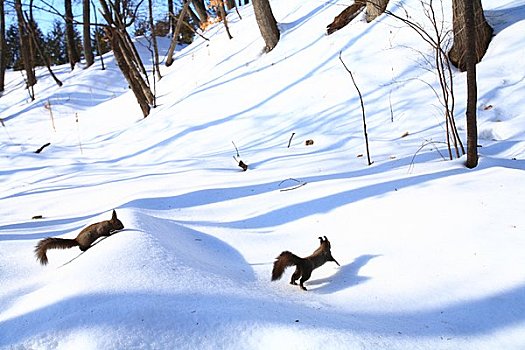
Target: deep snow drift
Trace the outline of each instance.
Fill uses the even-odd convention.
[[[148,349],[276,349],[281,348],[322,349],[519,349],[525,347],[525,216],[524,158],[525,138],[525,1],[497,0],[482,3],[496,34],[478,70],[478,120],[480,165],[472,171],[464,167],[465,157],[447,162],[443,113],[430,85],[437,89],[435,74],[425,61],[433,52],[413,31],[395,19],[384,15],[369,25],[360,17],[347,27],[327,37],[325,27],[348,3],[339,1],[315,2],[276,0],[271,4],[283,35],[275,50],[265,55],[251,5],[241,8],[242,21],[234,11],[228,17],[234,39],[229,41],[220,23],[210,28],[191,45],[178,51],[173,67],[162,67],[163,78],[157,83],[158,106],[145,120],[110,56],[106,55],[107,70],[57,67],[64,86],[58,89],[45,70],[38,70],[37,100],[29,103],[20,72],[8,72],[6,92],[0,99],[1,134],[0,139],[0,347],[8,349]],[[314,271],[305,292],[288,284],[291,267],[281,281],[269,282],[274,258],[284,249],[305,257],[318,247],[320,235],[327,235],[341,268],[330,262]],[[39,266],[32,253],[37,241],[46,237],[74,238],[84,226],[109,218],[114,207],[126,229],[102,240],[83,254],[77,249],[49,251],[49,266]],[[365,104],[372,165],[367,167],[359,97],[339,58],[339,53],[356,78]],[[455,72],[456,120],[465,143],[465,74]],[[413,19],[425,23],[418,0],[403,2]],[[249,170],[243,173],[234,160],[236,146]],[[450,2],[444,1],[446,26],[450,27]],[[137,42],[144,57],[150,57],[143,38]],[[51,145],[38,154],[33,152],[49,141]],[[405,14],[397,2],[388,8]]]

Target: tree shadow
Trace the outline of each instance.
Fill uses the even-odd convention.
[[[73,232],[71,238],[74,238],[80,229],[86,226],[87,220],[102,214],[100,213],[90,215],[86,215],[81,217],[77,217],[60,219],[41,219],[3,225],[0,226],[0,241],[25,240],[30,240],[39,239],[47,237],[56,237]]]
[[[362,255],[358,257],[351,263],[340,267],[336,273],[330,277],[307,281],[305,285],[322,285],[322,286],[309,290],[324,294],[329,294],[337,292],[365,282],[371,277],[359,275],[359,270],[367,264],[371,260],[382,255],[369,255]]]
[[[79,294],[39,307],[25,309],[22,313],[0,320],[0,328],[3,332],[0,338],[0,348],[13,348],[39,339],[44,347],[52,342],[56,348],[67,342],[61,340],[81,329],[87,334],[93,329],[105,328],[110,335],[123,337],[114,341],[120,348],[143,347],[155,339],[161,339],[172,348],[197,348],[205,343],[211,348],[222,348],[222,339],[217,334],[240,331],[246,336],[246,330],[258,327],[290,327],[290,321],[300,316],[301,323],[295,326],[302,330],[319,329],[330,329],[334,331],[347,333],[370,342],[370,334],[383,335],[402,335],[405,341],[414,342],[423,341],[420,337],[433,338],[424,340],[428,346],[436,345],[445,338],[459,339],[460,343],[472,337],[490,337],[511,327],[519,327],[522,331],[525,318],[525,285],[519,285],[514,288],[505,291],[430,309],[390,311],[347,311],[330,307],[320,312],[318,307],[314,307],[265,294],[249,293],[209,293],[201,291],[190,293],[180,290],[167,293],[137,291]],[[524,336],[515,336],[509,344],[522,344]],[[98,339],[98,346],[112,344]],[[51,333],[57,337],[43,337]]]
[[[494,30],[494,34],[496,35],[508,27],[520,21],[525,20],[525,5],[520,5],[513,7],[504,7],[498,8],[491,10],[484,11],[487,20]]]

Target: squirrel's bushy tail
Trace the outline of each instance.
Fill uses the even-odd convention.
[[[46,265],[48,263],[48,259],[46,253],[48,249],[65,249],[73,247],[79,245],[77,241],[73,239],[65,239],[49,237],[39,241],[35,248],[35,254],[37,259],[42,265]]]
[[[294,254],[288,251],[284,251],[277,257],[273,267],[272,274],[272,281],[280,279],[283,274],[285,269],[290,266],[298,265],[302,259]]]

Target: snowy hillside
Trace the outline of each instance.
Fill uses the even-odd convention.
[[[108,69],[59,66],[56,72],[65,85],[58,88],[45,70],[37,71],[36,101],[29,103],[20,72],[8,72],[6,90],[0,101],[0,243],[0,349],[521,349],[525,348],[525,103],[525,0],[482,1],[496,35],[478,68],[478,120],[480,164],[472,171],[464,167],[465,157],[448,161],[443,113],[430,86],[438,87],[435,75],[424,61],[433,52],[408,26],[386,15],[369,24],[360,16],[345,28],[327,37],[325,28],[349,3],[340,1],[273,0],[271,5],[281,30],[281,41],[266,55],[250,4],[241,8],[242,21],[234,11],[228,17],[233,38],[229,40],[221,23],[211,27],[195,42],[177,53],[172,67],[161,66],[163,77],[157,84],[158,107],[145,119],[109,53],[105,58]],[[290,267],[280,281],[270,282],[273,260],[285,249],[305,258],[319,246],[318,236],[327,236],[340,267],[331,261],[313,271],[305,292],[288,283],[293,271]],[[49,265],[40,267],[33,252],[38,241],[46,237],[74,238],[86,225],[109,219],[114,208],[125,228],[82,253],[78,248],[48,251]],[[455,72],[456,121],[466,145],[464,112],[466,99],[465,74]],[[364,100],[372,166],[367,166],[359,96],[339,58],[339,54],[356,78]],[[406,0],[403,9],[393,2],[388,9],[425,23],[418,0]],[[244,173],[235,163],[236,148],[249,169]],[[450,27],[450,2],[444,3],[446,25]],[[149,57],[142,38],[137,40],[140,52]],[[33,151],[50,142],[39,155]]]

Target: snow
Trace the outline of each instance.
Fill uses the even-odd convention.
[[[5,124],[0,131],[0,348],[11,349],[463,349],[525,349],[525,224],[524,209],[525,93],[525,0],[495,0],[482,4],[496,34],[478,69],[478,121],[480,165],[467,170],[464,157],[448,161],[442,112],[429,84],[437,88],[435,75],[425,61],[433,52],[414,32],[395,19],[384,15],[369,25],[359,16],[351,25],[327,37],[324,28],[348,4],[340,1],[314,2],[276,0],[271,5],[283,35],[275,49],[266,55],[250,4],[241,8],[242,21],[234,11],[228,17],[233,39],[229,41],[221,23],[211,27],[192,44],[178,51],[172,67],[161,66],[163,77],[156,85],[159,104],[145,120],[110,54],[104,56],[107,69],[60,66],[54,70],[65,85],[57,87],[44,68],[37,71],[36,100],[30,103],[19,72],[8,72],[6,91],[0,99],[0,116]],[[329,262],[314,271],[305,292],[288,284],[291,267],[279,282],[269,281],[274,258],[284,249],[305,257],[319,246],[317,237],[327,235],[341,268]],[[83,254],[77,249],[48,251],[49,265],[42,267],[34,259],[34,245],[44,237],[74,238],[84,226],[109,218],[114,208],[126,229],[102,240]],[[465,74],[455,71],[456,121],[465,145]],[[363,94],[372,165],[367,166],[359,97],[339,58],[340,53]],[[426,23],[417,0],[403,2],[413,19]],[[237,166],[235,145],[249,169],[245,173]],[[150,57],[144,39],[138,38],[138,48],[144,57]],[[450,26],[450,3],[445,0],[445,26]],[[51,145],[38,154],[32,152],[50,141]],[[396,2],[388,9],[405,14]]]

